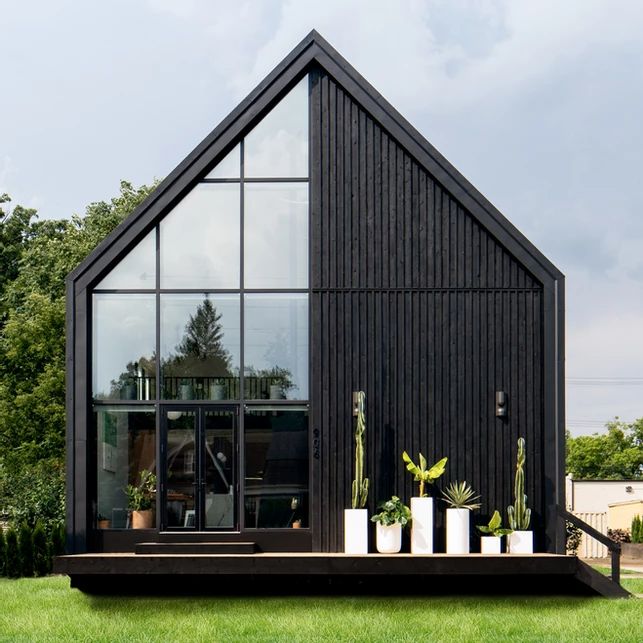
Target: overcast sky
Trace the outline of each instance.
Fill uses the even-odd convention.
[[[8,192],[16,203],[37,207],[41,217],[56,218],[83,212],[86,204],[116,195],[120,178],[142,183],[164,177],[313,27],[317,29],[540,249],[567,275],[567,418],[573,433],[596,431],[615,414],[626,420],[643,417],[643,2],[611,0],[463,1],[377,0],[273,1],[247,0],[83,0],[0,0],[0,192]]]

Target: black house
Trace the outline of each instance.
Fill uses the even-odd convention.
[[[240,551],[310,553],[309,559],[342,551],[343,509],[349,507],[353,464],[353,391],[366,391],[366,470],[371,482],[368,510],[394,493],[408,500],[414,485],[400,458],[402,451],[450,458],[444,481],[467,480],[481,496],[480,522],[512,502],[516,440],[526,438],[526,485],[537,553],[565,554],[564,525],[557,508],[564,506],[564,279],[562,274],[316,32],[312,32],[163,182],[154,193],[68,277],[68,557],[58,568],[72,575],[91,572],[75,564],[73,554],[95,554],[96,561],[112,552],[143,552],[142,543],[191,545],[209,553],[236,543]],[[144,470],[157,475],[151,524],[135,524],[127,503],[126,485],[137,485]],[[123,556],[91,573],[134,573]],[[436,551],[443,551],[443,511],[436,511]],[[165,572],[199,573],[184,559]],[[498,396],[506,398],[505,415],[498,414]]]

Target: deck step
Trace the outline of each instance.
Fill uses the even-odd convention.
[[[254,554],[257,550],[256,543],[252,542],[147,542],[145,543],[136,543],[135,548],[135,554],[186,554],[190,555],[199,554],[209,555],[216,554]]]

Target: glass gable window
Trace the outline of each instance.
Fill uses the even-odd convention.
[[[153,231],[143,238],[99,284],[96,289],[154,289],[156,280],[156,264],[155,231]]]

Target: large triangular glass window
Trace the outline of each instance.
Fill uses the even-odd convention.
[[[128,289],[135,290],[155,288],[156,274],[156,268],[155,231],[152,231],[145,237],[127,254],[97,286],[97,290]]]

